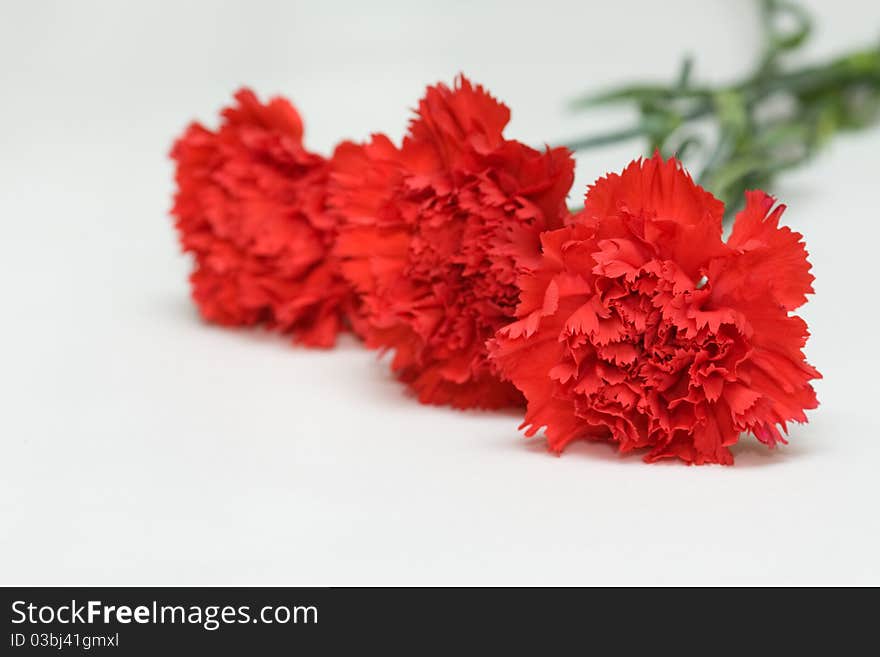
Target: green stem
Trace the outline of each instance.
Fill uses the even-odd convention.
[[[651,152],[657,147],[666,155],[683,146],[703,141],[688,129],[698,123],[714,125],[718,138],[698,179],[735,209],[744,188],[769,185],[778,173],[808,160],[831,136],[843,130],[864,128],[880,118],[880,46],[855,51],[826,63],[785,70],[781,65],[781,55],[789,55],[803,44],[811,31],[811,17],[792,0],[760,0],[761,21],[764,32],[764,45],[754,71],[739,81],[717,87],[691,84],[692,61],[686,58],[675,82],[668,85],[646,84],[631,85],[580,99],[573,104],[577,110],[603,104],[633,103],[640,112],[640,121],[633,126],[574,140],[567,145],[575,152],[639,138],[647,138]],[[792,27],[782,30],[778,19],[787,18]]]

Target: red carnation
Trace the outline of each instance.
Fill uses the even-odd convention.
[[[804,410],[818,406],[810,381],[821,375],[804,360],[802,350],[808,334],[806,322],[788,312],[805,303],[813,279],[801,235],[777,224],[784,209],[762,191],[747,192],[745,209],[738,214],[728,243],[721,241],[723,204],[693,182],[677,161],[655,158],[631,163],[622,174],[601,179],[587,192],[584,209],[567,227],[542,234],[543,256],[523,261],[532,269],[520,277],[522,292],[517,321],[501,330],[491,347],[496,363],[527,397],[527,436],[545,426],[549,447],[559,453],[575,439],[610,440],[623,452],[648,447],[647,462],[675,456],[689,463],[733,463],[730,448],[746,430],[771,447],[784,439],[778,430],[791,421],[806,422]]]
[[[215,132],[193,123],[175,144],[171,156],[177,163],[176,178],[178,189],[173,210],[183,249],[195,255],[195,269],[191,276],[193,297],[206,320],[226,325],[251,325],[259,323],[293,334],[297,340],[311,346],[332,346],[339,329],[350,289],[330,255],[337,225],[325,206],[329,167],[325,159],[306,150],[302,144],[303,124],[295,108],[281,97],[262,105],[252,91],[244,89],[235,94],[238,105],[223,109],[221,127]]]
[[[486,342],[498,328],[513,320],[518,297],[514,252],[539,251],[539,233],[564,225],[565,199],[573,178],[573,161],[567,149],[538,151],[502,136],[511,112],[482,89],[461,76],[453,89],[441,84],[427,89],[401,148],[379,134],[366,145],[342,144],[333,159],[332,205],[344,218],[337,246],[343,271],[360,294],[366,316],[364,331],[368,346],[396,351],[392,366],[402,380],[411,385],[423,403],[492,408],[523,403],[521,394],[508,382],[503,382],[488,357]]]

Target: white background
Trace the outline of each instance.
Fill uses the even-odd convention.
[[[822,404],[807,426],[794,426],[790,446],[771,452],[747,438],[737,447],[735,468],[648,465],[601,445],[576,445],[559,459],[518,435],[516,413],[463,412],[419,406],[390,377],[384,363],[349,339],[332,352],[308,351],[266,333],[229,331],[201,324],[187,296],[188,260],[179,254],[167,212],[172,191],[171,141],[193,117],[214,124],[217,110],[241,84],[290,97],[306,117],[308,146],[326,154],[340,137],[360,139],[377,130],[398,138],[425,85],[465,71],[514,109],[508,135],[534,144],[553,143],[625,123],[629,115],[566,115],[565,102],[579,92],[634,78],[671,79],[684,51],[698,53],[696,74],[719,82],[749,69],[760,36],[751,4],[725,1],[505,2],[3,2],[0,11],[0,400],[0,584],[879,584],[880,572],[878,353],[877,345],[878,130],[840,138],[815,163],[785,178],[774,191],[790,205],[786,220],[807,236],[818,291],[804,311],[813,333],[807,356],[827,377],[816,385]],[[868,44],[880,37],[880,8],[872,1],[809,2],[820,24],[807,56],[813,58]],[[588,181],[641,153],[635,142],[580,158],[574,203]]]

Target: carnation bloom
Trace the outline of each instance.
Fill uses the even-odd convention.
[[[562,226],[566,214],[565,199],[573,179],[573,161],[567,149],[537,150],[502,136],[511,112],[482,89],[460,76],[453,89],[441,84],[427,90],[400,148],[380,134],[364,145],[341,144],[333,158],[331,203],[343,218],[337,247],[343,271],[359,294],[365,315],[363,331],[367,346],[395,351],[392,367],[403,381],[413,387],[422,403],[491,408],[523,403],[522,396],[510,383],[502,381],[487,354],[486,341],[513,318],[518,298],[514,252],[539,252],[539,233]]]
[[[521,295],[517,321],[501,329],[491,347],[496,363],[527,397],[526,434],[532,436],[544,426],[550,450],[560,452],[575,439],[610,440],[623,452],[648,447],[647,461],[676,457],[690,463],[733,463],[730,447],[744,431],[771,447],[781,440],[788,421],[806,422],[804,411],[818,405],[809,381],[821,375],[805,361],[802,352],[808,333],[804,320],[788,313],[804,303],[813,279],[801,235],[778,225],[784,208],[761,191],[747,192],[745,209],[737,215],[729,240],[722,242],[723,204],[693,182],[676,161],[655,158],[630,164],[621,175],[610,175],[589,188],[583,209],[568,226],[542,235],[543,256],[526,258],[528,271],[520,277]]]
[[[329,164],[324,158],[303,148],[303,123],[291,103],[278,97],[263,105],[251,91],[244,88],[235,95],[237,105],[223,109],[221,125],[216,132],[193,123],[174,145],[171,156],[176,162],[177,193],[173,210],[183,249],[195,255],[195,268],[191,276],[193,297],[205,319],[220,324],[234,326],[262,323],[284,332],[292,332],[297,340],[312,346],[332,346],[351,293],[330,255],[337,224],[325,206]]]

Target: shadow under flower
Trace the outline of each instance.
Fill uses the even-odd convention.
[[[735,458],[735,467],[742,468],[751,468],[785,464],[806,456],[811,452],[809,446],[795,438],[786,445],[782,444],[770,449],[750,436],[743,435],[737,444],[730,448]]]
[[[543,436],[529,439],[521,437],[517,443],[508,443],[512,448],[545,455],[554,458],[585,458],[594,461],[612,462],[628,465],[645,466],[643,458],[648,453],[648,449],[623,453],[619,452],[615,444],[607,441],[575,441],[568,445],[563,453],[558,455],[548,450],[546,440]],[[769,448],[744,433],[738,443],[731,448],[735,461],[734,467],[740,469],[762,467],[785,464],[807,456],[811,451],[808,445],[793,441],[787,445],[780,445],[774,448]],[[669,458],[648,465],[658,467],[687,467],[686,463],[680,460]]]

